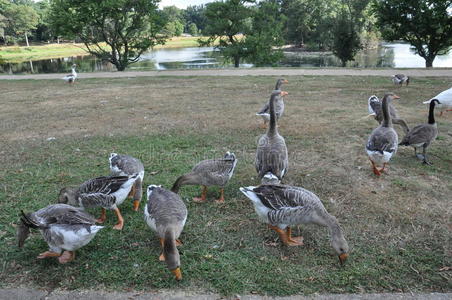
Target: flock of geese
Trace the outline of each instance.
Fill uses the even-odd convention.
[[[124,220],[118,207],[130,196],[133,200],[133,210],[138,211],[142,196],[142,187],[145,171],[141,161],[128,155],[111,153],[109,159],[110,175],[90,179],[74,188],[65,187],[60,190],[57,203],[30,213],[21,212],[21,219],[17,228],[18,246],[22,247],[30,232],[30,228],[39,229],[50,250],[40,253],[37,259],[56,257],[61,264],[74,260],[76,250],[88,244],[103,226],[97,225],[106,222],[106,209],[115,211],[117,222],[112,229],[123,230]],[[259,138],[255,158],[255,169],[261,182],[259,186],[240,187],[240,190],[252,203],[259,220],[266,224],[278,234],[281,242],[288,246],[303,246],[303,237],[292,237],[292,226],[310,223],[328,227],[331,237],[331,244],[342,265],[349,255],[349,247],[342,230],[336,218],[327,212],[320,199],[312,192],[300,187],[280,184],[289,169],[288,154],[284,137],[279,133],[277,123],[284,113],[284,98],[288,93],[281,90],[281,86],[289,81],[279,78],[269,100],[258,114],[264,119],[264,126],[269,123],[266,133]],[[169,191],[160,185],[149,185],[146,190],[147,200],[144,209],[144,220],[159,238],[162,250],[159,260],[164,261],[177,280],[182,280],[180,257],[177,247],[182,244],[179,238],[185,225],[188,213],[185,203],[178,194],[181,187],[185,185],[202,185],[201,196],[192,199],[196,202],[207,202],[207,187],[218,185],[220,194],[216,202],[224,203],[224,188],[232,177],[238,160],[234,153],[227,152],[223,158],[204,160],[195,165],[191,171],[178,177]],[[391,93],[387,93],[381,101],[375,96],[369,97],[369,111],[381,125],[372,132],[366,146],[367,153],[372,163],[374,174],[380,175],[400,144],[413,146],[417,155],[417,148],[423,147],[423,156],[418,155],[427,164],[426,149],[437,135],[437,129],[433,113],[435,105],[452,106],[452,88],[428,101],[430,105],[428,123],[409,129],[406,123],[398,115],[392,104],[393,99],[399,98]],[[393,128],[393,123],[401,126],[407,134],[399,145],[397,134]],[[100,217],[96,219],[84,210],[87,208],[101,208]],[[75,64],[72,68],[74,76],[72,83],[76,79]],[[402,82],[408,84],[409,78],[405,76]]]

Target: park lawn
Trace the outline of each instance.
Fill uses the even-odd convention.
[[[280,123],[280,133],[285,137],[289,152],[289,170],[284,182],[309,189],[319,196],[330,213],[336,216],[341,224],[351,248],[349,260],[342,268],[331,248],[327,229],[313,225],[299,226],[294,232],[305,237],[304,247],[285,247],[266,225],[259,222],[250,201],[239,192],[238,187],[258,184],[253,163],[257,137],[263,132],[258,126],[261,120],[254,115],[267,100],[277,78],[261,76],[244,77],[152,77],[109,79],[81,79],[72,87],[59,80],[34,80],[0,81],[2,93],[0,109],[3,171],[0,176],[0,251],[3,261],[0,276],[0,287],[30,287],[72,289],[136,290],[175,289],[216,292],[226,295],[258,293],[272,295],[327,293],[401,292],[451,292],[451,272],[444,269],[452,265],[450,253],[450,197],[452,189],[452,113],[438,119],[439,135],[428,150],[433,166],[422,165],[414,156],[413,149],[401,148],[393,159],[388,172],[379,179],[373,175],[364,148],[368,136],[378,123],[367,117],[367,98],[374,93],[379,96],[392,89],[402,98],[394,105],[411,127],[427,120],[427,107],[420,103],[450,86],[450,78],[414,78],[409,87],[394,88],[387,77],[311,76],[288,77],[285,114]],[[109,211],[106,226],[91,243],[77,251],[75,261],[65,265],[58,264],[55,259],[37,260],[36,256],[48,248],[38,232],[34,233],[20,250],[16,245],[15,230],[20,210],[33,211],[55,202],[60,188],[78,184],[89,178],[108,174],[108,156],[110,152],[126,153],[141,159],[146,167],[145,184],[161,184],[166,188],[201,159],[222,156],[227,150],[235,152],[239,160],[235,173],[225,191],[226,202],[220,205],[212,202],[218,195],[218,188],[209,189],[209,203],[199,204],[190,200],[201,192],[199,187],[184,186],[180,193],[188,207],[188,219],[181,239],[184,244],[180,248],[183,280],[179,283],[159,260],[159,241],[144,222],[142,212],[132,212],[132,201],[126,201],[120,208],[125,219],[125,228],[120,232],[111,229],[117,218]],[[89,210],[97,217],[99,210]]]
[[[9,62],[20,62],[30,60],[46,59],[64,57],[89,55],[83,43],[63,43],[59,44],[49,44],[32,46],[28,47],[10,46],[0,47],[0,59]],[[199,37],[173,37],[167,41],[164,45],[157,45],[154,49],[170,48],[197,47],[198,43],[197,41]],[[104,44],[105,47],[108,47]]]

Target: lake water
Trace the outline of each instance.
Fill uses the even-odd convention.
[[[232,67],[232,65],[225,63],[220,53],[211,47],[193,47],[189,48],[163,49],[154,50],[144,54],[139,62],[130,65],[129,70],[152,70],[217,68]],[[115,67],[109,63],[103,62],[92,56],[83,56],[31,61],[27,61],[18,63],[0,62],[0,73],[16,74],[25,73],[62,73],[70,71],[70,66],[75,62],[78,66],[78,72],[114,71]],[[382,45],[377,49],[358,52],[354,62],[349,62],[348,67],[354,67],[369,68],[374,67],[407,68],[425,68],[425,60],[414,53],[408,44],[396,43],[387,43]],[[277,66],[284,67],[337,67],[341,65],[340,61],[331,53],[285,52],[285,56]],[[452,67],[452,53],[441,56],[437,56],[433,64],[434,67]],[[243,63],[240,67],[247,68],[253,67],[252,64]]]

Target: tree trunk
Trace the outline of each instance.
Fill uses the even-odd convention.
[[[118,71],[124,71],[127,65],[125,64],[121,64],[123,63],[119,62],[116,64],[115,65]]]
[[[27,47],[29,47],[29,43],[28,39],[27,32],[25,32],[25,38]]]
[[[425,58],[425,63],[427,68],[429,68],[433,66],[433,62],[435,58],[435,56],[429,56]]]
[[[234,59],[234,64],[235,68],[238,68],[239,67],[240,57],[239,56],[235,56]]]

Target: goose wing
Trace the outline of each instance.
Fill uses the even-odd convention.
[[[437,128],[429,124],[422,124],[412,128],[405,136],[400,144],[403,145],[416,145],[425,143],[429,142],[436,137],[437,132]]]
[[[95,224],[95,219],[91,215],[79,208],[74,207],[66,204],[53,204],[55,205],[50,205],[33,213],[28,215],[28,216],[34,223],[40,227],[47,227],[52,224],[64,224],[68,225],[81,224],[91,225]]]
[[[94,194],[98,193],[105,194],[110,194],[114,193],[119,190],[122,186],[124,184],[128,181],[129,177],[127,176],[105,176],[103,177],[98,177],[87,181],[82,184],[79,188],[80,194]]]
[[[366,149],[370,151],[377,151],[383,153],[383,151],[391,153],[397,150],[397,135],[395,131],[390,128],[379,127],[374,130],[369,138],[368,142],[366,145]]]
[[[260,114],[269,113],[269,103],[267,102],[257,114],[259,115]]]
[[[311,192],[302,188],[294,187],[283,185],[276,185],[266,184],[257,187],[253,190],[257,197],[261,200],[262,204],[271,209],[276,210],[287,208],[299,208],[304,206],[310,201],[317,201],[318,197]]]

